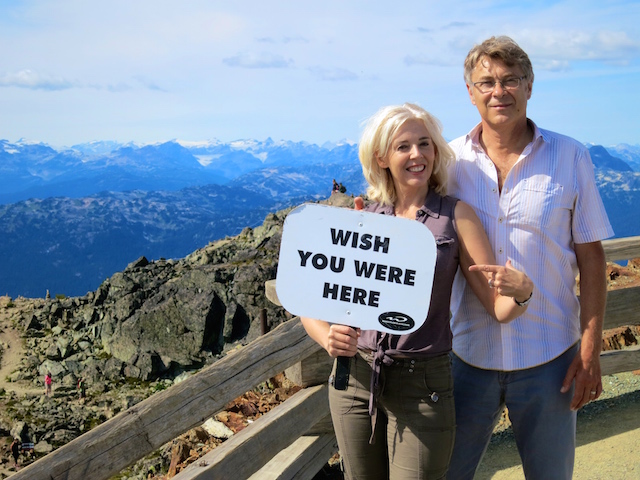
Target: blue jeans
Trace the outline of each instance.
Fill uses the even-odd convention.
[[[575,451],[576,413],[570,409],[574,388],[565,394],[560,393],[561,385],[569,367],[578,351],[577,343],[560,356],[545,364],[524,370],[510,371],[485,370],[473,367],[452,353],[452,364],[457,425],[454,450],[448,475],[449,480],[472,480],[477,467],[488,446],[492,433],[503,407],[507,407],[525,476],[529,480],[572,479]]]

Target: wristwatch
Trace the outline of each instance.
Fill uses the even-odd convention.
[[[521,302],[519,301],[514,297],[513,298],[514,301],[518,306],[523,307],[527,305],[528,305],[532,298],[533,293],[533,289],[529,297],[525,300]]]

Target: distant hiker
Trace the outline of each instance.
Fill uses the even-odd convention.
[[[346,189],[347,190],[345,186],[344,187],[342,183],[340,183],[338,189],[339,187],[339,192],[342,193],[346,193]]]
[[[18,468],[18,460],[20,455],[21,447],[21,443],[20,439],[16,438],[15,437],[10,447],[11,453],[14,459],[14,467]]]
[[[79,399],[83,400],[86,396],[86,386],[83,376],[78,379],[77,387],[79,392]]]
[[[341,189],[340,188],[338,184],[334,178],[333,181],[332,194],[333,192],[337,192]]]
[[[45,384],[45,394],[47,397],[51,396],[52,392],[52,385],[53,381],[52,378],[52,374],[49,372],[46,373],[44,382]]]

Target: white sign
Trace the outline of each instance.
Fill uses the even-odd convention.
[[[376,330],[396,334],[409,334],[424,324],[429,309],[437,252],[434,237],[424,224],[403,218],[314,204],[307,204],[294,209],[285,219],[282,237],[276,283],[277,296],[284,308],[294,315],[309,317],[369,330]]]

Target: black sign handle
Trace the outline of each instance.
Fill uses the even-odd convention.
[[[337,390],[346,390],[348,385],[350,372],[350,362],[351,358],[349,357],[339,356],[341,357],[337,357],[336,370],[334,382],[334,388]]]

